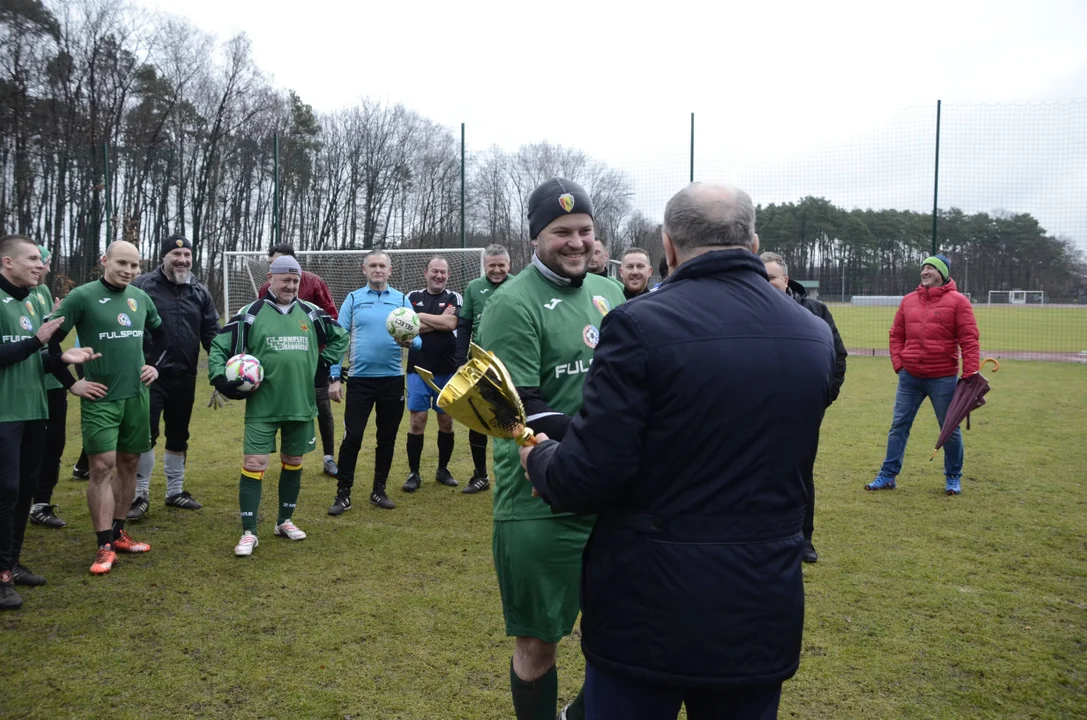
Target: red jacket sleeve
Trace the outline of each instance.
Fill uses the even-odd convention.
[[[268,291],[270,287],[270,282],[266,281],[260,288],[257,294],[257,299],[263,298]]]
[[[334,321],[338,321],[338,313],[329,289],[326,283],[320,277],[314,276],[314,285],[311,302],[315,303],[322,309],[328,313]]]
[[[908,295],[901,303],[895,315],[894,320],[889,335],[889,349],[894,371],[897,373],[902,369],[903,365],[901,354],[905,344],[905,317],[904,308]]]
[[[980,357],[979,332],[970,302],[964,296],[960,296],[956,314],[957,341],[961,350],[962,360],[962,377],[967,377],[979,371]]]

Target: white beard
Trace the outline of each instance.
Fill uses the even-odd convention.
[[[188,269],[169,269],[168,273],[172,280],[176,284],[187,284],[191,277],[191,271]]]

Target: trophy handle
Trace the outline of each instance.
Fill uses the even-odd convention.
[[[433,380],[433,375],[430,371],[415,365],[415,371],[432,389],[441,394],[442,389],[437,386]]]

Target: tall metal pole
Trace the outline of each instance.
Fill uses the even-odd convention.
[[[932,241],[931,254],[934,255],[938,253],[937,237],[938,227],[938,198],[939,176],[939,159],[940,137],[941,107],[941,101],[937,100],[935,159],[934,195],[932,225]]]
[[[107,247],[111,240],[111,217],[112,213],[111,194],[111,185],[110,164],[108,143],[103,143],[104,161],[105,197],[106,233],[106,241]]]
[[[272,230],[273,244],[279,244],[280,240],[279,205],[279,143],[278,134],[275,134],[273,140],[274,168],[273,214],[273,226]]]
[[[695,183],[695,113],[690,113],[690,182]]]
[[[466,245],[465,216],[465,176],[466,172],[465,167],[465,123],[461,122],[461,166],[460,189],[460,231],[461,247],[465,249]]]

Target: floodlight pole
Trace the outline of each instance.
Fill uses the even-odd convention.
[[[461,122],[461,146],[460,209],[460,232],[461,248],[466,248],[465,217],[465,123]]]
[[[111,201],[111,180],[109,150],[108,143],[103,143],[104,175],[105,201],[106,237],[106,247],[111,241],[111,216],[112,212]]]
[[[273,181],[274,187],[273,192],[272,245],[279,244],[280,223],[279,222],[279,143],[278,132],[273,137]]]
[[[937,237],[938,227],[938,202],[939,168],[940,130],[941,114],[941,101],[937,100],[936,128],[935,159],[934,194],[932,225],[931,255],[936,255],[938,251]]]
[[[694,161],[695,139],[695,115],[692,111],[691,116],[690,137],[689,182],[694,183]]]

